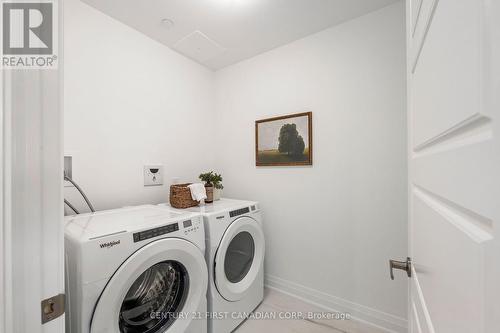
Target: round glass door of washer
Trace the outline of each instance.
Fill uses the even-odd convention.
[[[152,242],[139,249],[123,262],[106,284],[96,304],[90,326],[90,333],[150,333],[183,332],[188,330],[197,318],[192,315],[201,310],[206,301],[206,296],[208,277],[205,259],[202,252],[197,246],[186,240],[174,238],[167,238]]]
[[[128,291],[123,302],[120,310],[119,323],[120,332],[125,333],[149,333],[164,332],[175,320],[178,316],[178,313],[183,307],[189,287],[189,277],[184,266],[178,262],[174,261],[164,261],[149,268],[143,273],[139,277],[132,285]]]

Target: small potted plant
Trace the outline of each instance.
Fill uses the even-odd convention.
[[[205,182],[205,186],[207,191],[207,198],[204,202],[210,203],[214,200],[219,200],[221,196],[221,192],[223,188],[222,181],[222,176],[212,171],[200,174],[199,179]]]
[[[212,203],[213,201],[213,196],[214,186],[212,182],[213,182],[213,173],[211,170],[210,172],[199,174],[199,179],[204,182],[205,182],[205,186],[207,197],[205,200],[206,203]]]
[[[222,184],[222,180],[223,180],[221,175],[214,172],[213,175],[212,183],[214,186],[214,200],[220,200],[224,186]]]

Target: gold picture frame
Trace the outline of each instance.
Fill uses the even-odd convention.
[[[312,133],[312,112],[305,112],[264,119],[255,121],[255,150],[256,166],[305,166],[312,165],[312,154],[313,150]]]

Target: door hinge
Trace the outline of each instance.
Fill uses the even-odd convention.
[[[65,294],[61,294],[41,301],[41,318],[42,324],[49,322],[59,317],[64,314],[65,310]]]
[[[410,257],[407,257],[406,261],[402,261],[390,260],[390,274],[391,280],[394,280],[394,274],[393,270],[396,269],[402,270],[406,271],[408,277],[410,278],[412,276],[411,267],[412,263]]]

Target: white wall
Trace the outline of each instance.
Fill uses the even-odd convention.
[[[174,52],[162,45],[77,0],[65,1],[65,48],[65,152],[73,154],[73,177],[85,190],[97,209],[115,208],[125,205],[164,202],[168,200],[169,184],[174,176],[182,180],[196,180],[198,174],[212,165],[211,154],[204,153],[212,146],[208,143],[213,136],[210,131],[213,114],[213,72]],[[164,165],[165,185],[160,187],[143,187],[143,166],[149,163],[159,163]],[[66,197],[79,208],[84,209],[81,199],[74,188],[65,188]]]
[[[406,152],[404,12],[402,3],[397,3],[381,10],[324,31],[227,68],[216,73],[216,101],[217,125],[216,166],[224,175],[225,196],[261,201],[265,217],[265,233],[267,237],[267,257],[266,272],[269,284],[331,308],[349,311],[355,316],[392,329],[403,331],[406,315],[406,278],[399,273],[395,282],[389,280],[388,262],[389,258],[405,258],[407,253]],[[254,146],[254,120],[304,111],[313,111],[314,163],[313,167],[255,167]]]

